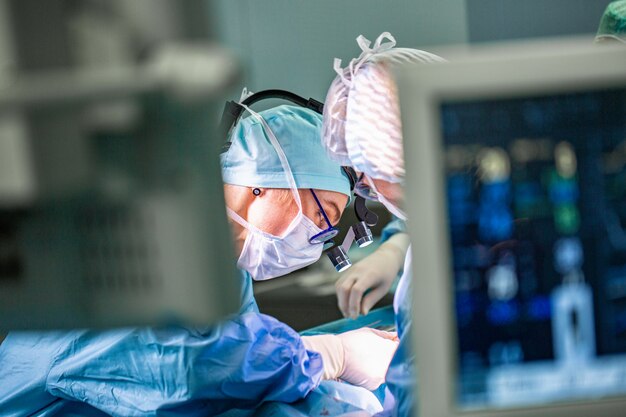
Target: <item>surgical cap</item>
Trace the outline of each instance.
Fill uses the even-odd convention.
[[[405,48],[394,48],[395,40],[387,31],[378,37],[371,49],[369,41],[362,36],[357,37],[357,42],[362,50],[361,55],[350,62],[348,66],[342,69],[340,60],[335,59],[334,68],[338,75],[331,85],[327,94],[324,110],[324,124],[322,130],[322,141],[332,159],[343,165],[349,165],[373,178],[380,179],[395,183],[403,181],[405,172],[404,167],[402,132],[397,88],[392,75],[393,66],[410,63],[444,62],[441,57],[421,50]]]
[[[340,166],[329,158],[320,142],[322,116],[311,110],[295,106],[283,105],[259,113],[273,132],[284,152],[295,179],[296,185],[299,189],[317,189],[342,193],[350,197],[350,182]],[[252,187],[271,188],[290,188],[285,171],[282,166],[276,150],[270,141],[260,122],[250,115],[239,122],[233,130],[230,139],[231,143],[229,149],[221,155],[223,181],[229,184]]]
[[[602,17],[596,38],[597,41],[609,39],[617,40],[626,44],[626,0],[613,1],[608,5]]]

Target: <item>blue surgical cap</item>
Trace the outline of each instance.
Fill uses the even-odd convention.
[[[259,113],[270,128],[283,149],[293,173],[297,188],[302,189],[317,189],[337,192],[350,196],[350,183],[346,175],[338,164],[329,159],[320,139],[323,117],[314,111],[300,107],[283,105]],[[250,115],[239,122],[232,132],[230,149],[221,155],[222,175],[225,183],[242,186],[266,188],[290,188],[287,178],[277,153],[267,136],[261,123]]]

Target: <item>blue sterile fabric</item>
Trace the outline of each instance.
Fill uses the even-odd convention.
[[[415,353],[412,347],[412,328],[411,295],[412,261],[410,246],[406,256],[403,274],[394,295],[394,307],[396,315],[396,327],[400,341],[398,348],[390,364],[385,380],[388,388],[395,399],[395,406],[393,410],[389,410],[385,415],[402,416],[413,416],[413,402],[416,380]]]
[[[393,217],[393,220],[386,225],[383,229],[381,235],[381,239],[380,243],[382,243],[389,239],[392,236],[397,233],[405,232],[407,231],[406,227],[406,223],[402,220],[395,217]]]
[[[103,331],[11,332],[0,346],[0,414],[4,416],[64,416],[68,415],[101,416],[105,413],[116,416],[201,416],[214,415],[232,408],[255,408],[268,401],[291,402],[302,398],[320,383],[322,372],[322,359],[317,353],[306,351],[298,334],[287,326],[268,316],[258,313],[250,291],[250,298],[243,304],[248,311],[211,328],[134,328]],[[243,280],[250,279],[244,273]]]

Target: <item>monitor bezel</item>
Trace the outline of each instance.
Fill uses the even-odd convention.
[[[493,45],[443,55],[449,62],[424,65],[408,65],[397,71],[404,140],[406,175],[405,191],[407,195],[408,230],[412,237],[413,275],[413,345],[416,352],[418,382],[414,396],[417,400],[416,415],[438,417],[523,417],[536,416],[540,413],[554,417],[587,417],[593,413],[605,416],[619,416],[626,408],[626,396],[589,401],[585,400],[520,408],[495,408],[476,410],[460,410],[456,404],[455,348],[456,344],[454,317],[452,311],[451,275],[449,234],[445,219],[446,208],[442,142],[438,110],[442,103],[486,99],[513,98],[595,90],[626,85],[626,49],[622,46],[600,46],[574,39]]]

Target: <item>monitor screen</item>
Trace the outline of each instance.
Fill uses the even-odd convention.
[[[626,392],[626,88],[579,93],[507,99],[443,102],[439,112],[444,147],[451,268],[453,275],[456,401],[459,409],[530,406],[622,395]]]

